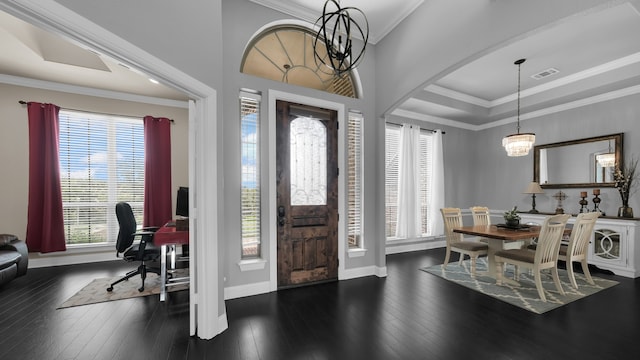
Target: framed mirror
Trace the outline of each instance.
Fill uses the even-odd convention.
[[[534,146],[534,181],[539,182],[542,188],[578,188],[601,187],[613,187],[612,173],[613,167],[623,161],[623,133],[609,135]],[[607,164],[603,159],[603,154],[605,158],[611,155],[615,157],[614,163]]]

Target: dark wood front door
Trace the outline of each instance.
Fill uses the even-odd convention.
[[[277,210],[278,227],[277,238],[277,257],[278,287],[286,287],[338,279],[338,178],[337,155],[337,111],[323,109],[281,101],[277,101],[277,140],[276,144],[277,158]]]

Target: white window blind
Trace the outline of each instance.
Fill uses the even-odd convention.
[[[421,227],[423,236],[430,235],[432,230],[428,228],[429,221],[427,221],[428,216],[429,204],[430,195],[432,188],[432,168],[433,170],[432,161],[431,150],[433,146],[433,137],[429,131],[425,134],[423,130],[420,136],[420,190],[419,190],[421,214]]]
[[[94,243],[115,242],[119,228],[115,213],[115,204],[120,201],[126,201],[131,205],[138,223],[142,223],[144,188],[144,136],[142,119],[106,115],[65,110],[61,110],[59,115],[60,129],[59,139],[60,171],[66,241],[68,245]]]
[[[252,258],[259,257],[261,253],[261,227],[260,174],[260,140],[260,129],[259,125],[260,113],[260,95],[249,93],[241,92],[240,96],[241,128],[241,216],[242,258]]]
[[[349,116],[347,129],[348,147],[348,191],[348,205],[347,234],[348,246],[351,248],[359,248],[363,247],[362,240],[362,232],[363,228],[362,219],[362,126],[363,120],[362,115],[354,112],[349,112]]]
[[[400,127],[392,125],[387,125],[385,135],[385,208],[386,238],[394,237],[396,232],[397,216],[398,177]]]
[[[393,124],[387,124],[385,134],[385,211],[386,235],[388,239],[394,239],[396,233],[397,213],[398,179],[398,160],[400,145],[400,126]],[[433,168],[431,152],[432,152],[433,140],[432,133],[429,131],[422,130],[420,136],[420,170],[420,189],[417,195],[420,199],[422,236],[427,236],[431,234],[431,229],[428,228],[427,216],[429,207],[429,202],[432,185],[432,178]]]

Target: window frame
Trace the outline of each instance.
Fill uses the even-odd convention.
[[[240,169],[241,182],[240,185],[240,222],[241,226],[240,235],[240,257],[242,261],[247,260],[258,259],[262,258],[262,203],[261,199],[262,195],[261,176],[261,139],[262,133],[260,125],[261,121],[261,94],[247,91],[240,91],[239,97],[240,121]],[[249,236],[249,230],[246,225],[248,220],[246,213],[249,209],[245,209],[245,204],[244,200],[246,192],[243,184],[246,176],[251,174],[245,172],[246,167],[245,160],[245,150],[249,151],[248,146],[253,147],[253,157],[255,161],[254,168],[255,177],[252,179],[256,185],[256,190],[254,193],[253,200],[257,200],[258,204],[253,206],[253,215],[258,223],[251,227],[253,231],[252,237],[254,242],[245,241]],[[256,119],[246,126],[255,126],[255,141],[250,143],[245,141],[244,130],[246,121],[250,121],[243,114],[244,111],[250,111],[249,106],[256,112]],[[247,103],[247,108],[245,108],[245,100]],[[252,105],[248,104],[250,101]]]
[[[396,201],[397,197],[398,164],[397,163],[399,149],[400,125],[387,122],[385,125],[385,236],[387,241],[393,241],[406,240],[408,239],[395,237],[395,228],[397,209]],[[430,192],[432,187],[433,173],[433,168],[432,157],[428,152],[433,151],[433,131],[422,129],[420,131],[420,176],[421,180],[419,197],[421,201],[421,234],[418,238],[425,238],[433,235],[427,220],[427,215],[429,212],[429,206]],[[393,178],[389,179],[389,170],[393,170]],[[390,213],[389,207],[396,208],[395,212]],[[395,139],[389,137],[391,133],[395,133]],[[390,153],[390,147],[395,149],[395,153]],[[393,222],[393,226],[389,225]]]
[[[364,200],[363,191],[363,153],[362,149],[363,141],[363,129],[364,119],[361,113],[353,110],[348,111],[347,130],[347,222],[346,242],[348,249],[364,249],[364,237],[363,204]]]
[[[141,118],[73,110],[61,109],[59,113],[59,158],[61,189],[63,204],[63,218],[65,230],[65,242],[69,248],[77,247],[112,244],[116,242],[119,226],[115,213],[115,204],[120,201],[126,201],[131,205],[138,224],[142,224],[144,199],[144,126]],[[100,210],[103,214],[90,212],[86,215],[79,211],[75,211],[74,219],[70,220],[72,209],[82,207]],[[80,235],[90,241],[75,241],[71,233],[78,234],[77,228],[87,226],[87,232],[79,231]],[[104,241],[92,241],[93,236],[98,240],[100,227],[104,227]],[[100,179],[100,171],[105,171],[106,183],[96,183],[96,179]],[[128,158],[120,152],[119,147],[131,151]],[[129,181],[122,181],[122,172],[128,173]],[[78,168],[82,158],[86,161],[85,169]],[[128,128],[126,135],[120,132],[122,127]],[[106,169],[99,165],[106,162]],[[82,200],[71,201],[71,197]],[[121,196],[128,193],[126,200]],[[120,161],[121,158],[133,161]],[[74,133],[82,129],[82,133]],[[83,224],[81,220],[89,222]]]

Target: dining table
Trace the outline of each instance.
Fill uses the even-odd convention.
[[[496,270],[495,253],[503,249],[505,244],[518,241],[530,240],[539,237],[541,227],[537,225],[521,225],[517,227],[510,227],[498,225],[474,225],[470,226],[465,226],[454,228],[452,232],[481,237],[487,239],[488,248],[487,257],[487,272],[479,272],[479,274],[489,276],[496,279]]]

